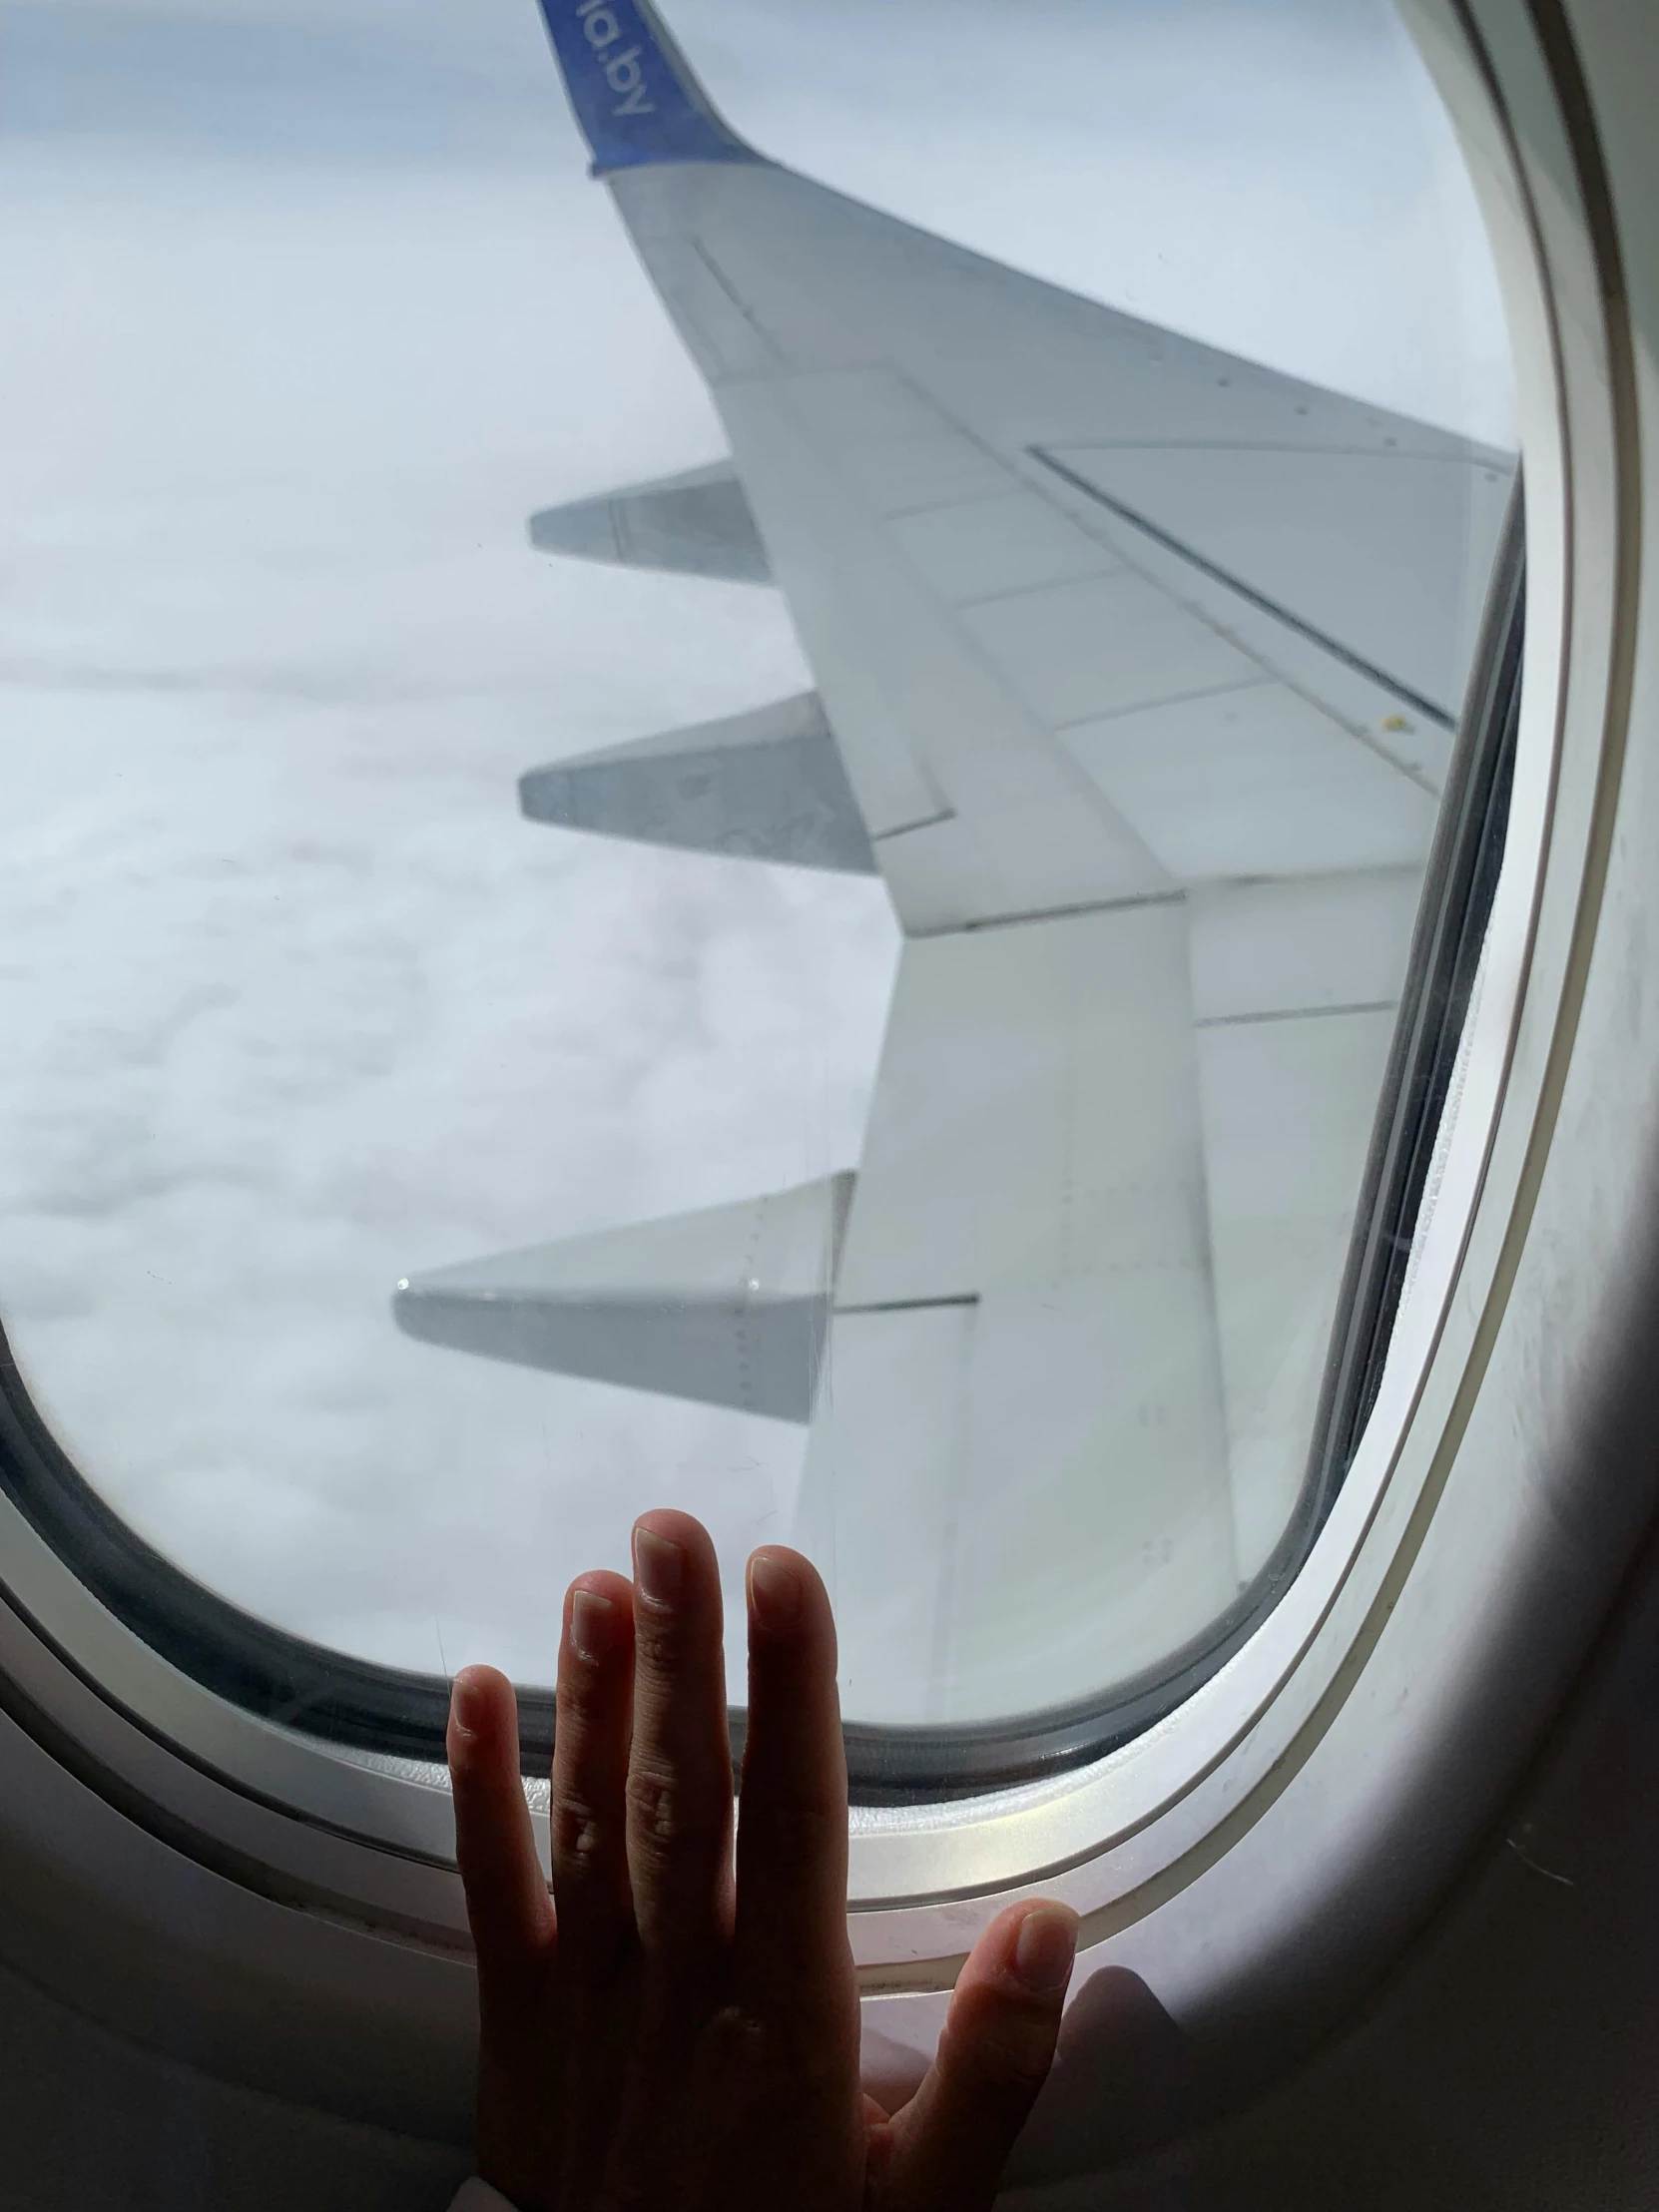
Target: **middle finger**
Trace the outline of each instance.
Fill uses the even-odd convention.
[[[628,1859],[636,1921],[650,1988],[674,2010],[704,2002],[731,1924],[732,1780],[723,1654],[723,1619],[718,1568],[710,1537],[697,1520],[680,1512],[658,1511],[642,1517],[635,1530],[635,1699],[628,1790]]]
[[[624,1814],[633,1682],[633,1592],[624,1576],[593,1571],[578,1578],[567,1593],[558,1669],[557,1718],[550,1798],[551,1866],[560,1957],[567,1974],[604,1972],[614,1961],[631,1929]]]

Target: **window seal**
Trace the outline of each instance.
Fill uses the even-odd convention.
[[[1438,1136],[1478,975],[1506,840],[1520,714],[1526,580],[1523,478],[1518,471],[1498,546],[1459,731],[1439,812],[1365,1175],[1317,1413],[1304,1496],[1315,1530],[1324,1523],[1373,1409],[1407,1275]]]

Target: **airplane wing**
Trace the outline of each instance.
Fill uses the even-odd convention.
[[[818,691],[721,733],[723,790],[684,773],[707,728],[536,773],[547,819],[721,849],[879,869],[906,937],[862,1155],[845,1209],[802,1407],[811,1424],[800,1531],[832,1580],[848,1710],[859,1719],[970,1720],[1027,1711],[1135,1676],[1204,1628],[1265,1563],[1294,1502],[1427,849],[1514,457],[1264,368],[1028,277],[845,198],[756,154],[718,116],[646,0],[541,0],[572,102],[630,238],[717,402],[733,468],[712,471],[731,553],[662,553],[662,484],[612,496],[599,557],[774,578],[786,596]],[[802,746],[800,830],[778,788],[780,738]],[[572,509],[537,517],[538,544],[563,547],[593,527]],[[626,1379],[674,1389],[660,1347]],[[419,1280],[399,1293],[405,1326],[427,1294]]]

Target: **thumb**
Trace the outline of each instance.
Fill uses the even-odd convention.
[[[1077,1917],[1064,1905],[1026,1902],[1006,1910],[981,1936],[958,1979],[935,2060],[914,2098],[892,2119],[890,2155],[878,2187],[879,2212],[988,2212],[998,2190],[1002,2170],[1051,2066],[1077,1940]]]

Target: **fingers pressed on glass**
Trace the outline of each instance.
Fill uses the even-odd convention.
[[[627,1848],[633,1907],[649,1977],[681,1983],[688,1998],[701,1998],[730,1920],[732,1790],[719,1573],[711,1539],[701,1525],[685,1513],[663,1510],[641,1517],[634,1535],[634,1711],[627,1791]]]
[[[934,2064],[912,2101],[893,2120],[888,2186],[882,2198],[897,2212],[989,2212],[1009,2154],[1052,2064],[1077,1939],[1077,1917],[1062,1905],[1040,1901],[1012,1906],[987,1928],[959,1975]]]
[[[557,1682],[557,1719],[550,1802],[551,1868],[560,1946],[565,1966],[610,1959],[627,1936],[632,1923],[627,1862],[626,1791],[632,1720],[634,1623],[632,1586],[622,1575],[593,1571],[578,1578],[566,1595]]]
[[[479,1966],[481,1993],[539,1965],[553,1937],[553,1912],[538,1860],[520,1776],[516,1702],[510,1682],[494,1668],[475,1666],[462,1669],[453,1683],[446,1746],[452,1785],[457,1855]]]
[[[845,1921],[847,1850],[846,1782],[835,1675],[836,1642],[828,1594],[816,1570],[797,1552],[770,1547],[754,1554],[749,1567],[749,1699],[737,1848],[738,1883],[735,1965],[745,2002],[774,2015],[809,2011],[855,2017],[856,1997]]]

